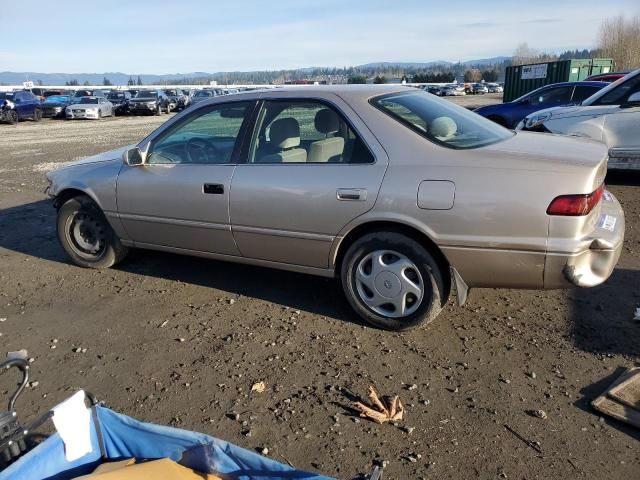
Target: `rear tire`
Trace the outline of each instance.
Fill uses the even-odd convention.
[[[102,269],[111,267],[125,258],[128,252],[127,248],[123,246],[100,209],[90,198],[84,195],[80,195],[66,201],[58,210],[57,225],[57,235],[62,247],[76,265],[87,268]]]
[[[18,122],[19,121],[17,113],[15,110],[10,110],[7,114],[7,122],[12,125],[16,125]]]
[[[33,117],[32,117],[34,122],[39,122],[42,118],[42,111],[38,108],[37,107],[34,111]]]
[[[378,328],[397,331],[408,330],[433,321],[442,309],[447,299],[444,279],[437,262],[423,246],[407,236],[393,232],[375,232],[363,236],[350,246],[343,259],[341,271],[341,280],[344,292],[350,305],[365,321]]]

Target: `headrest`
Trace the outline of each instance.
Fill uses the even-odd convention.
[[[300,130],[299,123],[294,118],[288,117],[274,121],[270,126],[269,135],[271,144],[281,149],[287,149],[296,147],[300,145]]]
[[[320,110],[316,113],[314,122],[316,130],[322,133],[327,134],[337,132],[339,129],[339,118],[337,114],[333,111],[327,108],[325,108]]]
[[[445,116],[436,118],[432,121],[431,126],[430,132],[434,137],[439,138],[448,138],[454,135],[457,131],[457,125],[455,121],[449,117],[443,117]]]

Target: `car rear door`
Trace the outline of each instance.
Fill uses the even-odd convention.
[[[117,201],[119,216],[128,235],[137,245],[159,246],[189,251],[236,255],[238,251],[232,236],[229,220],[229,190],[239,154],[239,148],[251,113],[255,106],[255,101],[238,101],[204,106],[167,123],[161,130],[140,146],[147,149],[147,158],[145,164],[138,166],[123,166],[117,181]]]
[[[242,255],[251,258],[318,268],[328,268],[330,251],[335,237],[344,226],[373,207],[388,164],[388,159],[384,150],[362,121],[341,98],[332,95],[324,98],[304,99],[266,98],[258,116],[247,156],[247,162],[237,166],[231,186],[230,213],[234,238]],[[319,126],[318,115],[326,119],[337,118],[337,126]],[[277,124],[287,125],[289,136],[274,132]],[[296,123],[300,129],[296,134]]]

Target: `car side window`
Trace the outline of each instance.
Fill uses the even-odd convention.
[[[529,103],[533,105],[552,102],[568,102],[571,98],[573,87],[565,87],[553,88],[549,89],[531,97]]]
[[[575,102],[581,102],[594,94],[601,89],[599,87],[579,85],[575,87],[572,99]]]
[[[593,105],[619,105],[625,102],[629,96],[640,91],[640,76],[636,76],[634,79],[626,81],[614,88],[594,102]]]
[[[232,162],[232,157],[240,131],[250,112],[253,102],[239,102],[229,104],[217,105],[200,109],[176,124],[152,143],[148,159],[148,164],[227,164]]]
[[[291,101],[265,101],[256,125],[249,158],[250,163],[274,164],[285,163],[305,163],[322,164],[326,163],[361,164],[374,163],[375,159],[363,141],[346,120],[343,115],[334,108],[323,102],[310,100],[293,100]]]

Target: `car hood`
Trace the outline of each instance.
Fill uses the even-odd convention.
[[[539,110],[526,116],[528,117],[535,115],[539,115],[544,114],[551,113],[552,118],[561,118],[574,115],[578,112],[580,112],[581,108],[579,105],[572,105],[570,106],[565,106],[553,107]]]
[[[508,159],[509,165],[513,168],[552,171],[566,171],[584,167],[594,167],[601,163],[608,156],[608,148],[598,141],[581,138],[535,132],[519,131],[507,140],[481,148],[486,152],[490,152],[497,158]]]
[[[136,146],[135,144],[132,144],[112,150],[95,155],[83,158],[83,159],[71,162],[66,164],[61,168],[53,171],[55,172],[59,170],[67,169],[81,166],[91,164],[101,163],[115,160],[116,158],[119,162],[123,153],[127,150],[132,148]]]
[[[98,108],[99,106],[99,104],[88,104],[74,103],[76,104],[71,104],[67,106],[70,108],[80,108],[84,109],[93,108]]]

